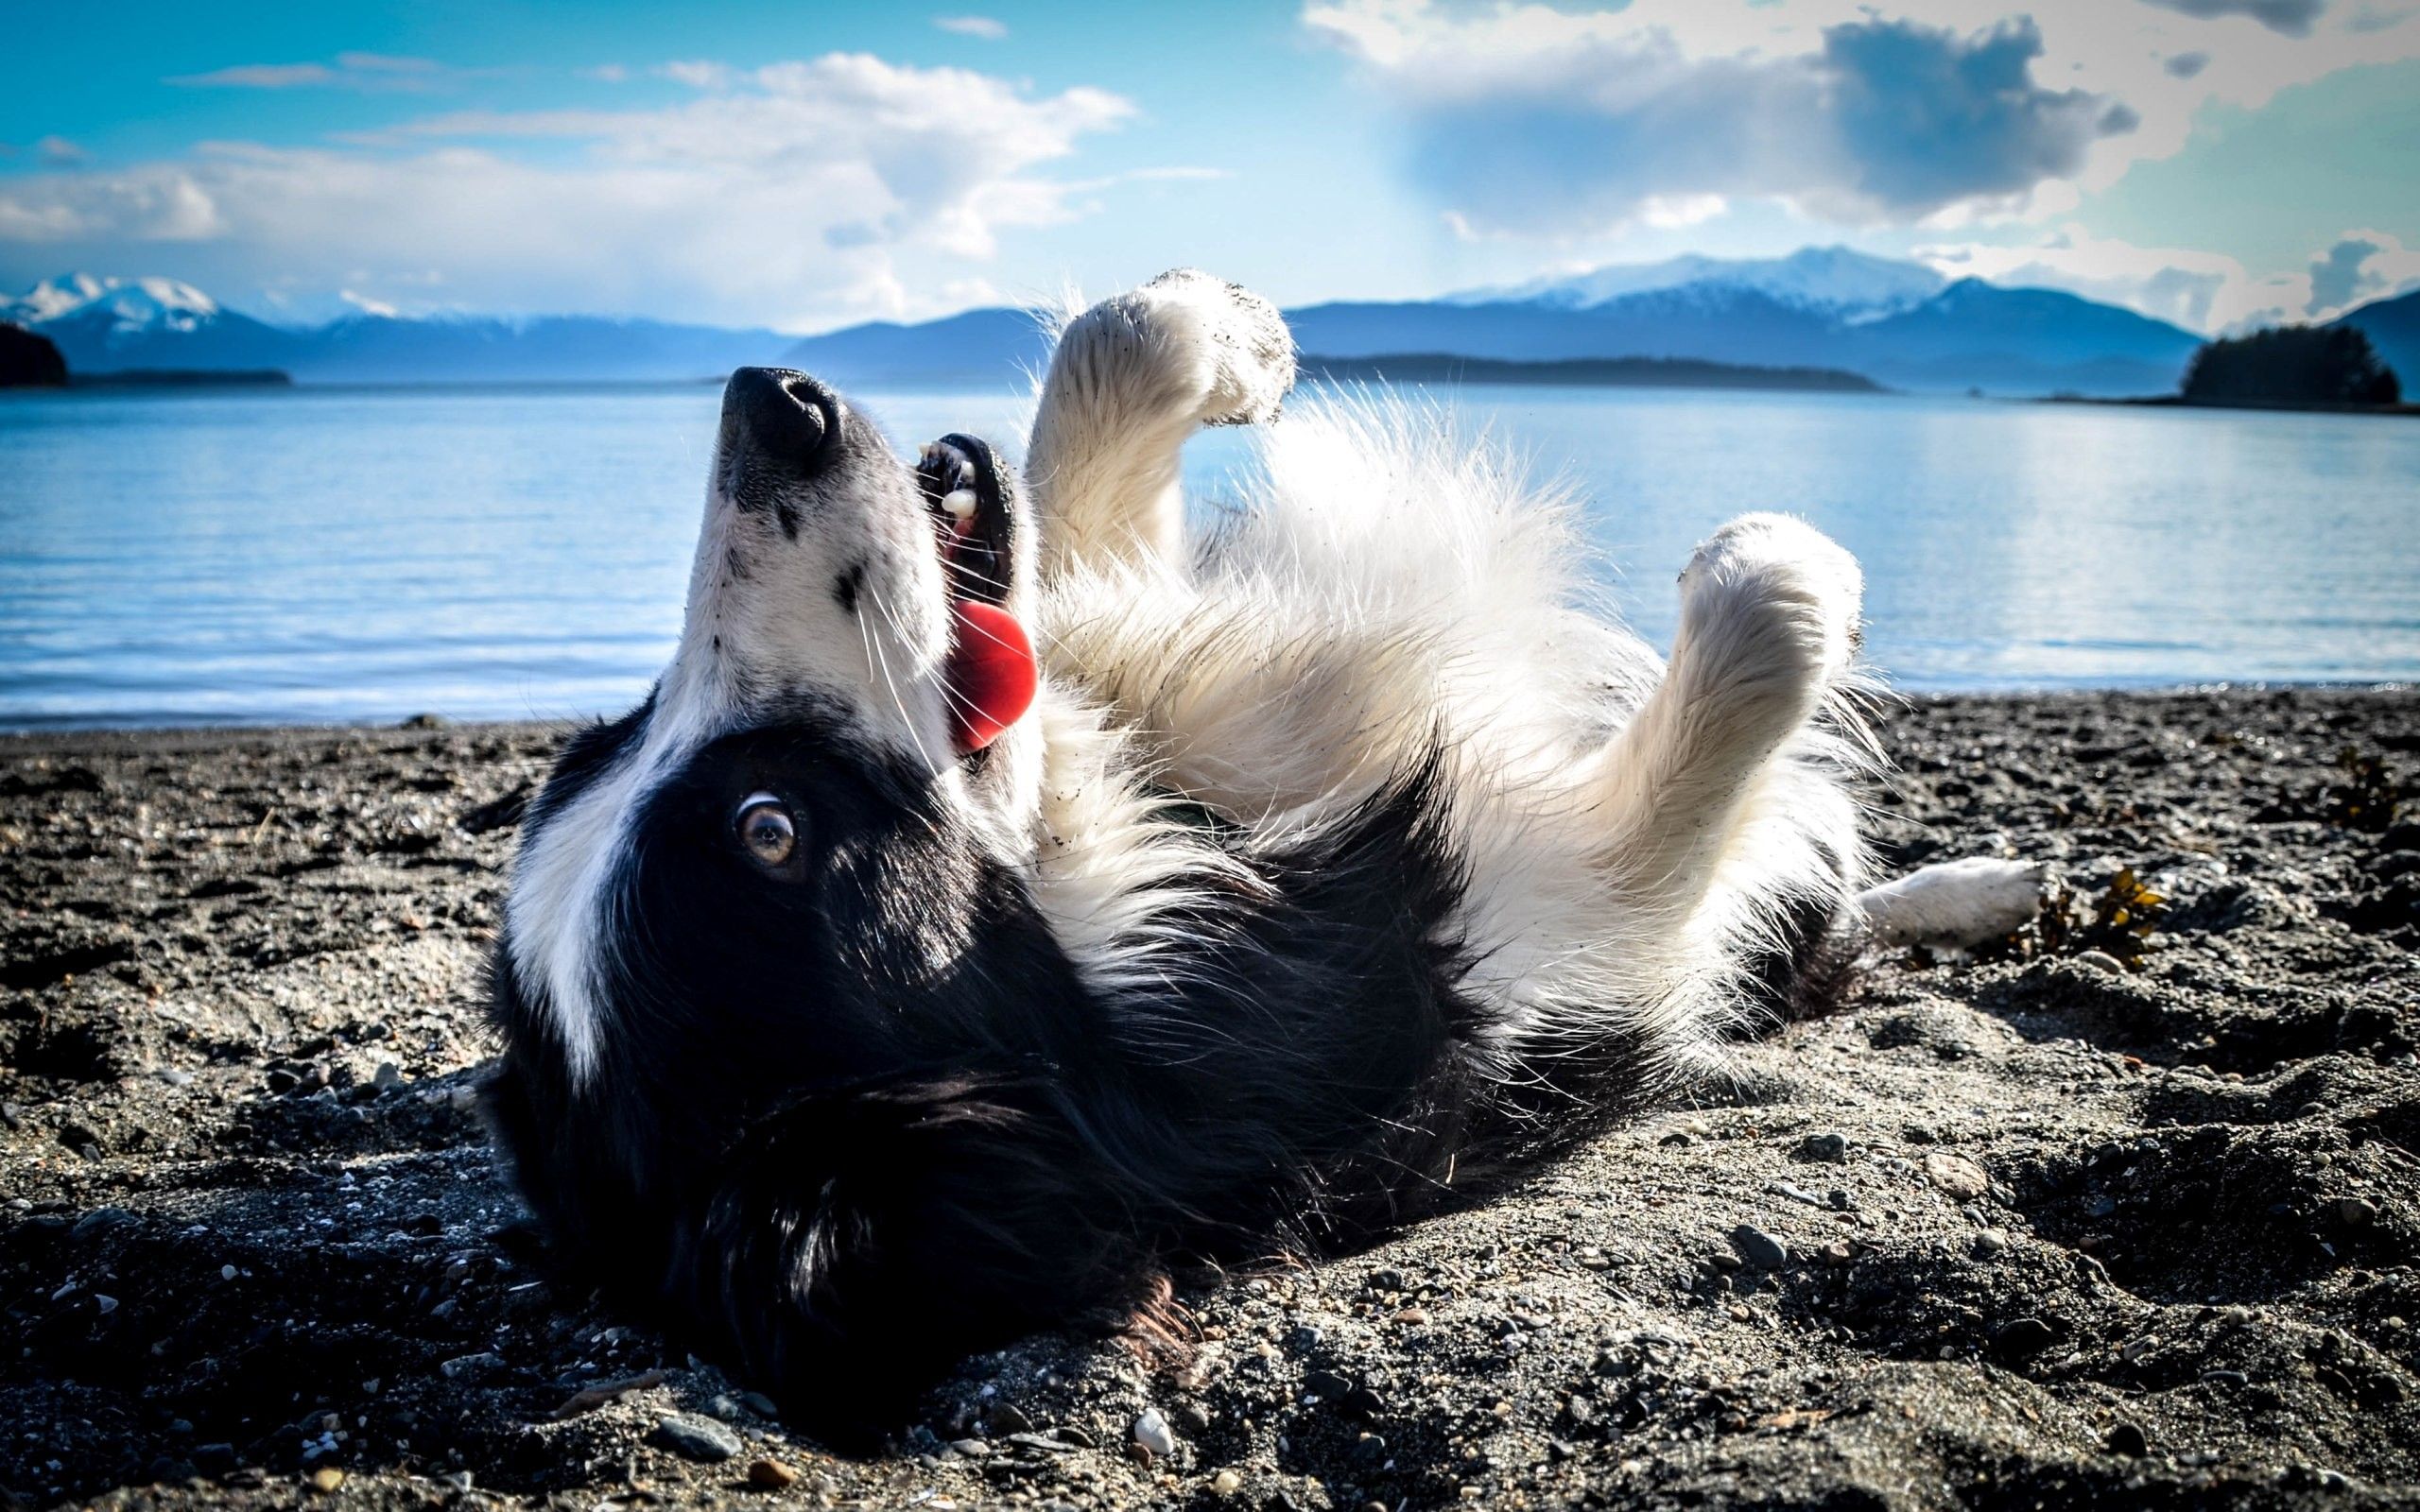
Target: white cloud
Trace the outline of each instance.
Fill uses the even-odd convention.
[[[2408,249],[2391,233],[2351,230],[2313,255],[2308,272],[2253,275],[2234,257],[2195,249],[2139,247],[2118,239],[2097,238],[2069,224],[2029,245],[1940,244],[1916,248],[1914,255],[1952,277],[1975,277],[2008,285],[2053,287],[2130,308],[2203,334],[2226,334],[2265,325],[2329,319],[2356,304],[2420,285],[2420,249]]]
[[[343,52],[329,62],[235,65],[201,74],[172,77],[165,82],[182,87],[276,90],[305,88],[340,88],[369,93],[419,91],[433,87],[447,72],[432,60],[361,52]]]
[[[1000,41],[1007,37],[1009,29],[1005,24],[995,18],[972,14],[938,16],[933,19],[933,25],[943,31],[988,41]]]
[[[1407,125],[1409,176],[1463,226],[1568,240],[1643,223],[1651,202],[1763,198],[1831,222],[1920,224],[1941,229],[1989,221],[2053,222],[2141,161],[2178,152],[2202,107],[2215,100],[2256,109],[2281,90],[2350,66],[2420,56],[2412,5],[2325,8],[2318,0],[1780,0],[1754,7],[1660,0],[1587,10],[1511,0],[1311,0],[1301,15],[1307,29],[1354,58]]]
[[[116,170],[50,172],[0,180],[0,239],[51,243],[66,257],[124,264],[131,242],[191,242],[177,268],[197,282],[255,287],[292,278],[408,307],[426,305],[425,268],[445,269],[445,299],[463,307],[527,311],[627,311],[798,328],[872,316],[926,314],[937,306],[908,293],[973,276],[1008,231],[1070,219],[1098,180],[1061,181],[1038,171],[1133,113],[1122,97],[1087,87],[1046,94],[977,71],[898,66],[868,55],[841,55],[697,77],[703,93],[667,107],[630,110],[457,112],[411,121],[371,145],[296,149],[222,143],[182,159]]]
[[[740,76],[727,64],[701,60],[675,60],[662,65],[655,71],[661,76],[690,87],[702,90],[719,90],[729,88]]]

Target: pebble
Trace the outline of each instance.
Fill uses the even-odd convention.
[[[1994,1335],[1993,1346],[1997,1352],[2008,1358],[2025,1358],[2038,1353],[2055,1341],[2056,1333],[2048,1324],[2039,1317],[2027,1316],[2015,1319],[2000,1327]]]
[[[1222,1469],[1212,1479],[1211,1488],[1215,1494],[1223,1497],[1233,1497],[1242,1488],[1242,1477],[1234,1469]]]
[[[1028,1416],[1013,1402],[995,1400],[986,1410],[984,1421],[987,1432],[996,1436],[1005,1437],[1013,1435],[1033,1433],[1034,1425]]]
[[[1986,1228],[1976,1232],[1972,1240],[1972,1250],[1977,1258],[1989,1259],[1998,1256],[2008,1248],[2008,1240],[2004,1232],[1998,1229]]]
[[[800,1477],[797,1470],[779,1461],[769,1458],[759,1458],[751,1463],[748,1469],[748,1481],[754,1487],[771,1490],[785,1488],[794,1484]]]
[[[1822,1132],[1808,1135],[1800,1142],[1799,1152],[1806,1160],[1829,1163],[1845,1163],[1849,1151],[1849,1141],[1838,1132]]]
[[[312,1472],[308,1482],[316,1491],[323,1494],[334,1493],[345,1484],[346,1476],[345,1470],[333,1467],[323,1467]]]
[[[675,1414],[665,1417],[658,1424],[656,1437],[665,1446],[687,1457],[704,1462],[717,1462],[734,1457],[743,1448],[738,1435],[727,1426],[712,1418],[689,1414]]]
[[[1409,1307],[1401,1310],[1394,1314],[1394,1321],[1404,1326],[1420,1327],[1428,1325],[1431,1320],[1430,1315],[1426,1310],[1417,1307]]]
[[[2080,953],[2073,958],[2077,964],[2102,974],[2113,976],[2123,976],[2126,968],[2117,958],[2105,952],[2096,949]]]
[[[1176,1443],[1173,1432],[1163,1414],[1156,1407],[1145,1409],[1134,1421],[1132,1432],[1134,1443],[1157,1458],[1167,1458],[1174,1453]]]
[[[1790,1252],[1782,1241],[1750,1225],[1741,1224],[1731,1232],[1732,1243],[1748,1263],[1761,1269],[1781,1269],[1788,1265]]]
[[[2378,1211],[2376,1205],[2366,1198],[2349,1195],[2336,1199],[2335,1210],[2340,1220],[2349,1227],[2365,1228],[2374,1224],[2378,1216]]]
[[[1989,1177],[1980,1166],[1967,1158],[1946,1152],[1936,1152],[1925,1156],[1922,1169],[1928,1182],[1944,1194],[1962,1202],[1979,1198],[1989,1191]]]
[[[1822,1208],[1827,1205],[1824,1197],[1786,1180],[1777,1179],[1768,1183],[1767,1190],[1774,1194],[1813,1207]]]
[[[137,1215],[122,1207],[106,1206],[93,1210],[77,1220],[68,1231],[71,1242],[81,1244],[94,1242],[111,1230],[139,1223]]]

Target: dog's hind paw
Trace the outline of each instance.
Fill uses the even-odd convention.
[[[1729,522],[1699,546],[1681,578],[1682,626],[1674,660],[1686,656],[1724,684],[1763,693],[1789,692],[1801,698],[1814,696],[1848,668],[1857,648],[1862,588],[1861,572],[1851,555],[1806,523],[1778,514],[1751,514]]]
[[[2045,869],[2041,864],[1975,857],[1923,867],[1906,876],[1866,890],[1856,900],[1876,943],[1887,947],[1925,945],[1963,951],[2015,932],[2036,915],[2044,890]]]

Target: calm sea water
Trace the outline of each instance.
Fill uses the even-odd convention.
[[[239,391],[0,396],[0,728],[100,725],[569,716],[618,711],[640,696],[673,642],[716,419],[717,390],[700,387]],[[1694,541],[1730,514],[1759,507],[1802,513],[1858,554],[1868,574],[1869,653],[1900,686],[1922,689],[2420,678],[2420,421],[2349,417],[2130,410],[1902,398],[1483,387],[1450,396],[1468,418],[1587,490],[1596,538],[1623,571],[1616,593],[1651,639],[1669,636],[1673,578]],[[1015,404],[1002,395],[860,395],[902,439],[962,430],[1012,436]],[[1216,432],[1194,443],[1187,473],[1213,497],[1242,457],[1240,436]]]

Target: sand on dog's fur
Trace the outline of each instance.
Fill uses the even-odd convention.
[[[546,1281],[469,1106],[489,1039],[475,998],[517,809],[540,772],[550,732],[529,729],[50,736],[0,745],[0,1495],[39,1506],[122,1492],[180,1502],[290,1503],[343,1474],[342,1497],[391,1505],[533,1498],[582,1508],[717,1495],[815,1504],[1506,1504],[1902,1506],[2420,1504],[2420,800],[2397,826],[2374,817],[2393,785],[2345,765],[2344,753],[2420,768],[2420,695],[2312,691],[1923,701],[1887,721],[1899,771],[1876,814],[1893,866],[1990,850],[2055,861],[2086,907],[2125,867],[2173,900],[2132,968],[2073,936],[1970,964],[1887,962],[1841,1014],[1742,1048],[1737,1085],[1621,1128],[1500,1200],[1350,1258],[1196,1287],[1180,1297],[1201,1338],[1189,1365],[1155,1368],[1113,1345],[1044,1338],[969,1362],[886,1456],[842,1461],[786,1433],[717,1374]],[[669,1447],[663,1421],[720,1418],[740,1447],[722,1461]],[[1131,1448],[1146,1409],[1165,1419],[1170,1454]],[[797,1473],[781,1490],[745,1489],[756,1459]]]

